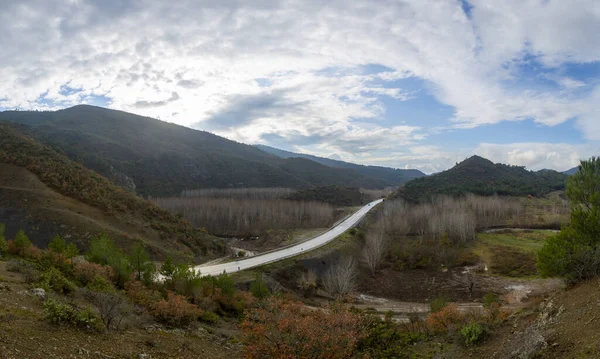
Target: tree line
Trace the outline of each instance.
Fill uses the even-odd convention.
[[[517,200],[497,196],[483,197],[471,195],[457,198],[440,196],[428,203],[415,205],[411,205],[402,200],[385,201],[382,215],[379,224],[387,234],[402,235],[417,235],[421,237],[432,237],[436,238],[447,237],[452,243],[464,243],[474,239],[477,228],[484,228],[505,223],[507,219],[519,214],[522,209],[521,205]]]
[[[290,188],[277,187],[271,188],[264,188],[259,187],[255,188],[231,188],[227,189],[211,188],[201,189],[185,190],[181,192],[181,197],[192,197],[215,198],[228,198],[237,199],[260,200],[266,200],[286,198],[287,197],[294,194],[297,190]]]
[[[309,202],[274,199],[253,200],[249,199],[196,197],[173,197],[169,198],[157,198],[152,200],[162,208],[182,216],[197,226],[204,228],[210,233],[220,235],[259,235],[270,229],[320,228],[329,227],[335,221],[335,210],[331,205],[313,201]]]

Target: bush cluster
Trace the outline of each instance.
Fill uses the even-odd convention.
[[[100,321],[99,317],[90,309],[79,309],[71,305],[49,297],[44,303],[44,314],[46,319],[52,323],[57,324],[68,324],[90,329],[98,329],[98,325]]]

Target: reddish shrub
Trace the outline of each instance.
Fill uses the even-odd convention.
[[[458,308],[455,304],[449,304],[437,312],[429,314],[426,320],[426,325],[430,332],[437,333],[445,333],[451,328],[459,324],[463,321],[464,317],[460,312]]]
[[[24,257],[26,258],[38,260],[42,257],[43,251],[37,247],[33,246],[24,249]]]
[[[7,243],[7,249],[8,253],[15,255],[19,255],[19,251],[16,246],[14,242],[14,240],[8,240]]]
[[[247,311],[242,327],[246,358],[318,358],[335,359],[350,358],[357,354],[357,343],[366,336],[366,318],[345,308],[333,307],[326,309],[317,309],[308,307],[298,302],[287,301],[277,298],[271,297],[260,307]]]
[[[164,299],[153,304],[150,309],[151,314],[158,320],[171,325],[180,326],[186,325],[198,319],[202,313],[201,309],[191,303],[189,303],[185,297],[169,292],[166,301]]]
[[[86,285],[94,280],[95,277],[101,277],[111,282],[115,279],[115,274],[113,268],[109,266],[90,262],[83,262],[75,265],[74,270],[75,275],[78,280],[84,285]]]
[[[158,301],[162,300],[162,295],[157,291],[149,288],[145,286],[139,281],[128,281],[125,285],[126,294],[134,303],[142,306],[147,308],[151,308],[153,304],[157,303]]]

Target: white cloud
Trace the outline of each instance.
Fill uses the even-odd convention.
[[[525,166],[530,170],[553,169],[561,171],[569,169],[576,166],[581,159],[586,159],[592,156],[596,156],[600,151],[600,146],[588,145],[557,144],[553,143],[526,143],[498,144],[482,143],[475,149],[474,153],[496,162]]]
[[[421,162],[434,172],[458,157],[438,147],[414,147],[435,129],[423,127],[407,116],[391,126],[380,121],[386,112],[381,96],[407,102],[416,93],[381,85],[386,82],[415,77],[425,81],[436,98],[457,111],[447,126],[467,129],[484,124],[530,119],[550,127],[578,116],[578,125],[589,140],[600,140],[600,123],[597,110],[598,91],[582,97],[580,90],[593,86],[559,73],[562,64],[600,61],[600,24],[600,2],[593,0],[557,1],[519,0],[475,2],[469,19],[457,0],[427,2],[419,0],[393,1],[268,1],[255,2],[182,0],[167,2],[157,0],[125,1],[4,0],[0,6],[0,107],[43,108],[52,107],[39,100],[41,95],[62,107],[90,100],[91,96],[105,96],[112,102],[109,106],[187,125],[208,128],[239,141],[260,142],[270,134],[304,149],[325,154],[336,153],[349,159],[387,163],[394,153],[397,166]],[[545,67],[556,67],[555,79],[562,89],[531,87],[520,82],[520,68],[527,55],[538,59]],[[379,64],[392,70],[376,74],[364,73],[362,65]],[[510,160],[525,161],[527,147],[522,147]],[[64,85],[81,92],[64,91]]]

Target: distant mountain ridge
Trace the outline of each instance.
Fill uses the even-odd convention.
[[[53,112],[19,111],[0,112],[0,122],[12,122],[22,132],[62,153],[71,159],[81,163],[126,188],[145,196],[178,195],[182,190],[199,188],[276,187],[308,188],[316,186],[337,185],[378,189],[389,186],[391,181],[366,175],[353,168],[330,167],[308,159],[296,158],[284,159],[265,152],[252,146],[232,141],[213,134],[142,116],[88,105],[81,105]]]
[[[575,167],[570,169],[562,172],[563,173],[569,175],[571,175],[575,174],[579,172],[579,166],[577,166]]]
[[[553,170],[529,171],[523,167],[507,165],[493,162],[479,156],[472,156],[448,170],[426,177],[416,179],[407,183],[396,192],[395,196],[400,197],[412,202],[426,201],[437,195],[450,195],[455,196],[470,193],[487,196],[496,194],[500,195],[523,196],[531,195],[540,196],[555,190],[565,189],[567,175]]]
[[[415,169],[396,169],[388,167],[360,165],[339,160],[311,155],[291,152],[264,145],[255,145],[255,147],[267,153],[283,158],[305,158],[322,164],[331,167],[353,169],[366,176],[373,177],[387,182],[388,186],[396,186],[401,185],[413,179],[427,176],[422,172]]]

